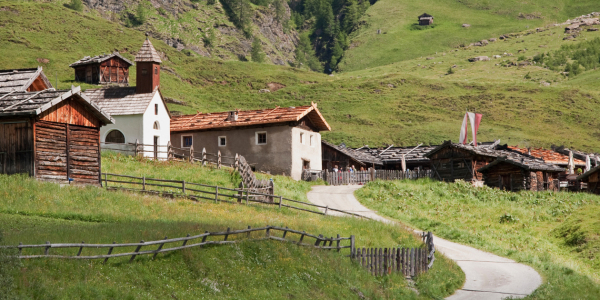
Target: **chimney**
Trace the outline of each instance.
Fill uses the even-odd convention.
[[[228,114],[226,121],[237,121],[238,119],[238,111],[230,111]]]
[[[136,56],[135,60],[136,64],[136,93],[151,93],[160,85],[160,65],[162,62],[157,52],[150,41],[146,32],[146,39]]]

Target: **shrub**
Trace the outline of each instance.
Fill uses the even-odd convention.
[[[519,218],[515,217],[508,213],[506,213],[500,217],[500,223],[515,223],[519,221]]]
[[[83,10],[83,4],[81,0],[71,0],[69,4],[68,5],[64,5],[71,9],[77,11],[82,12]]]
[[[454,74],[455,73],[452,67],[450,67],[447,73],[449,75]]]

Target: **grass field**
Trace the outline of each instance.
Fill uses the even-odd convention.
[[[358,299],[360,294],[373,299],[393,298],[428,299],[449,295],[465,281],[462,272],[455,264],[441,256],[430,272],[417,278],[414,286],[420,293],[420,297],[409,289],[409,283],[399,276],[375,278],[345,257],[349,251],[325,252],[278,242],[245,241],[238,245],[195,248],[158,256],[156,260],[141,256],[131,265],[125,259],[112,259],[104,266],[100,261],[24,260],[18,268],[9,272],[15,283],[14,292],[23,299],[104,298],[123,299],[205,298],[234,299],[277,299],[290,298],[324,299],[337,298]],[[167,236],[172,238],[209,231],[222,231],[229,227],[233,229],[270,225],[286,227],[327,236],[348,236],[354,234],[360,247],[402,246],[413,247],[421,245],[419,239],[401,227],[352,218],[327,217],[293,210],[254,205],[242,205],[163,198],[151,195],[106,190],[95,187],[60,186],[56,184],[40,182],[20,175],[10,176],[0,175],[0,230],[3,234],[3,244],[59,242],[117,243],[157,240]],[[155,163],[104,152],[102,165],[106,171],[134,175],[144,174],[158,177],[232,186],[239,180],[230,170],[173,162]],[[310,187],[306,182],[297,182],[275,175],[276,192],[293,197],[306,194]],[[89,255],[102,250],[87,249]],[[67,250],[52,249],[57,255]]]
[[[473,43],[483,39],[496,38],[502,34],[512,33],[556,23],[562,23],[571,18],[597,11],[597,3],[592,0],[559,0],[519,1],[515,0],[501,1],[475,0],[458,1],[448,0],[419,1],[401,0],[379,0],[371,7],[363,19],[364,25],[350,37],[353,47],[346,52],[341,64],[342,71],[362,70],[431,55],[451,49],[463,44]],[[425,12],[434,16],[434,28],[418,30],[417,17]],[[463,28],[461,24],[471,24],[469,28]],[[376,34],[379,28],[382,34]]]
[[[384,216],[399,220],[422,230],[430,230],[442,237],[501,255],[532,266],[542,275],[544,282],[528,299],[597,299],[600,295],[600,245],[599,241],[600,229],[597,216],[600,212],[600,197],[584,193],[550,192],[530,192],[512,193],[490,188],[474,188],[463,182],[451,184],[424,180],[416,181],[372,182],[356,192],[357,198],[368,207],[377,211]]]

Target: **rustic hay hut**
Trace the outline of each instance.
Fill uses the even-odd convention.
[[[119,54],[117,51],[111,54],[104,54],[93,57],[87,56],[71,64],[70,67],[74,68],[75,72],[75,81],[84,82],[91,84],[116,84],[124,86],[129,86],[129,67],[133,65],[133,63]]]
[[[558,175],[565,170],[553,164],[547,163],[542,160],[524,156],[514,153],[513,155],[501,157],[483,167],[476,170],[483,175],[484,183],[489,186],[511,191],[527,190],[532,191],[542,191],[546,190],[555,191],[559,190],[559,182]]]

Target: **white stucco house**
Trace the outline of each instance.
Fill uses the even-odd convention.
[[[143,144],[143,156],[158,158],[167,158],[166,147],[170,140],[170,124],[171,116],[159,88],[160,78],[160,65],[162,61],[150,41],[147,38],[142,47],[136,56],[136,87],[110,87],[98,89],[89,89],[84,92],[96,105],[113,117],[115,123],[101,128],[100,137],[105,149],[132,149],[131,145],[136,143]]]

